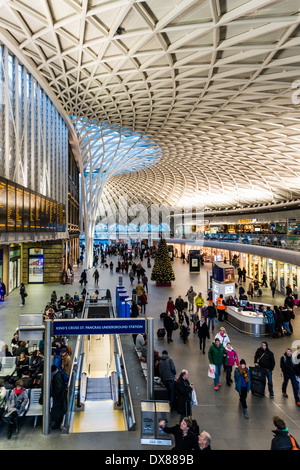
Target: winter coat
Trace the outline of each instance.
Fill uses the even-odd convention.
[[[172,314],[170,315],[173,315],[175,311],[175,305],[173,301],[168,301],[167,304],[166,311],[168,311]]]
[[[187,294],[186,295],[188,298],[189,302],[191,302],[191,304],[194,300],[194,298],[197,294],[192,290],[188,290]]]
[[[289,435],[288,429],[280,430],[282,429],[277,429],[271,432],[275,433],[274,434],[274,438],[272,440],[271,446],[271,450],[292,450],[292,443],[290,438]],[[299,446],[296,440],[295,441],[299,449]]]
[[[228,357],[225,349],[220,343],[219,347],[217,347],[214,342],[210,347],[208,353],[209,362],[212,364],[217,365],[222,365],[224,362],[227,366]]]
[[[18,415],[18,416],[22,415],[25,410],[27,404],[29,400],[28,393],[27,395],[27,391],[23,386],[20,393],[16,393],[16,388],[12,390],[7,401],[7,412],[14,410],[16,410]]]
[[[205,302],[203,297],[196,296],[195,299],[195,305],[201,307],[201,308],[203,307]]]
[[[219,339],[220,341],[220,345],[224,346],[225,349],[227,344],[229,342],[230,342],[229,338],[227,334],[222,335],[219,333],[217,333],[215,337],[215,339]]]
[[[176,384],[177,407],[177,411],[180,415],[189,416],[191,415],[191,397],[192,389],[188,380],[185,380],[180,376],[177,381]]]
[[[241,393],[242,379],[243,373],[242,375],[239,371],[239,370],[238,366],[235,370],[234,375],[235,384],[235,388],[239,394]],[[248,382],[246,383],[247,391],[248,392],[250,391],[251,387],[251,382],[250,373],[248,368],[246,368],[248,378]]]
[[[174,321],[172,317],[173,316],[167,315],[165,315],[164,320],[164,326],[167,331],[173,331],[174,327]]]
[[[177,298],[175,301],[175,306],[176,310],[179,310],[177,311],[182,312],[184,309],[184,301],[181,297],[181,299]]]
[[[57,372],[53,374],[51,382],[51,395],[53,399],[53,404],[51,412],[51,416],[54,421],[60,420],[67,411],[67,398],[66,394],[65,383],[61,373],[61,371],[57,371]]]
[[[206,322],[201,323],[201,321],[198,321],[197,324],[198,337],[201,338],[209,338],[209,332],[208,327]]]
[[[138,297],[139,297],[145,293],[143,292],[145,292],[143,287],[142,284],[138,283],[140,284],[137,284],[136,289],[136,293]]]
[[[208,314],[208,318],[217,318],[217,314],[216,309],[214,305],[209,305],[207,308]]]
[[[225,348],[227,355],[228,359],[227,364],[229,366],[234,366],[234,364],[239,365],[239,361],[237,353],[232,349],[230,350],[226,348]]]
[[[196,435],[189,429],[187,435],[184,437],[181,429],[179,424],[176,425],[172,427],[167,427],[163,428],[163,431],[168,434],[173,434],[174,436],[175,441],[175,445],[173,449],[171,450],[180,451],[192,451],[199,450],[198,439]]]
[[[176,379],[175,378],[176,372],[176,369],[173,361],[168,355],[164,354],[162,354],[159,364],[159,376],[163,382]]]
[[[292,357],[287,356],[286,353],[281,357],[280,366],[280,367],[283,373],[291,376],[295,376],[296,374],[296,370],[297,370],[295,365],[293,362]]]
[[[135,343],[137,351],[141,351],[141,350],[145,343],[144,338],[142,334],[138,334],[136,338],[136,343]]]
[[[266,342],[266,347],[265,351],[262,347],[258,348],[255,354],[254,359],[254,363],[256,364],[257,363],[261,367],[270,371],[274,371],[273,370],[275,366],[275,361],[273,352],[270,351]]]

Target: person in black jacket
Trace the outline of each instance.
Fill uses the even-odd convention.
[[[175,303],[175,309],[177,310],[178,314],[178,320],[180,324],[182,323],[183,319],[182,313],[184,309],[184,301],[181,297],[180,295],[176,298]]]
[[[180,423],[184,417],[187,417],[192,415],[191,399],[191,395],[195,385],[189,383],[188,377],[189,379],[189,372],[184,369],[181,373],[176,383],[176,389],[175,389],[177,401],[177,411],[180,415]]]
[[[298,382],[296,376],[297,369],[295,364],[293,363],[292,356],[292,350],[289,348],[287,348],[284,354],[281,358],[280,365],[284,378],[282,385],[282,392],[283,396],[287,398],[288,396],[286,392],[288,381],[291,380],[295,401],[297,406],[300,406],[299,393],[299,389]]]
[[[57,369],[56,365],[52,365],[51,368],[52,377],[51,384],[51,395],[53,399],[53,405],[51,411],[51,417],[55,424],[50,429],[59,429],[62,422],[63,417],[67,410],[67,399],[64,379],[63,379],[61,371]]]
[[[268,380],[268,387],[269,393],[271,398],[274,398],[273,385],[272,376],[272,372],[275,366],[275,360],[273,352],[268,348],[268,342],[262,342],[261,347],[257,349],[254,358],[254,362],[256,366],[260,366],[265,372]]]
[[[172,335],[174,327],[174,321],[175,321],[170,312],[171,311],[167,311],[165,316],[164,319],[164,326],[166,330],[167,334],[167,341],[168,343],[173,342]]]
[[[209,433],[205,431],[202,431],[200,435],[199,433],[198,440],[199,448],[201,451],[206,450],[211,450],[211,437]]]
[[[288,429],[286,426],[285,422],[279,417],[274,415],[273,422],[276,428],[273,432],[274,436],[271,443],[271,450],[292,450],[292,446],[293,446]],[[295,439],[295,443],[298,449],[299,449],[299,445]]]
[[[171,410],[174,404],[175,384],[176,369],[173,361],[168,355],[168,351],[163,349],[158,368],[159,376],[164,384],[168,391],[168,401],[169,399]]]
[[[206,338],[210,339],[209,338],[209,330],[206,322],[205,317],[202,316],[201,318],[202,319],[197,322],[197,327],[199,342],[200,350],[202,350],[203,354],[205,354],[205,350]],[[202,347],[203,345],[203,349]]]
[[[211,326],[211,331],[214,332],[214,325],[217,318],[217,311],[215,306],[212,300],[208,302],[207,310],[208,314],[207,319],[208,329],[210,329],[210,324]]]
[[[171,450],[180,451],[190,451],[199,450],[198,437],[191,431],[192,425],[192,421],[189,417],[184,417],[181,421],[181,423],[171,427],[167,427],[164,420],[159,421],[159,425],[164,432],[168,434],[173,434],[175,439],[175,447]]]

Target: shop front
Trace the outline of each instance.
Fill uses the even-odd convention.
[[[9,279],[8,292],[10,292],[14,289],[20,286],[21,278],[21,246],[19,245],[14,245],[9,247]]]

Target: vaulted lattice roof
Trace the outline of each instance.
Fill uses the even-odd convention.
[[[106,183],[103,195],[104,200],[115,200],[120,194],[125,195],[133,202],[151,201],[173,205],[191,205],[191,198],[210,209],[289,200],[300,197],[300,135],[299,131],[300,107],[300,29],[299,1],[229,0],[72,0],[3,0],[0,12],[0,39],[16,47],[49,86],[68,115],[133,131],[155,142],[161,151],[159,161],[147,168],[112,176]],[[128,171],[128,166],[125,159],[124,168]]]

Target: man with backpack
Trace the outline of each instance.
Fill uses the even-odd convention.
[[[163,349],[159,364],[159,375],[168,392],[168,398],[170,405],[171,410],[174,404],[175,382],[176,369],[173,361],[168,355],[168,351]]]
[[[274,416],[273,420],[273,424],[274,424],[276,428],[273,432],[274,436],[271,443],[271,450],[299,450],[299,445],[295,439],[290,435],[285,423],[280,417]]]

